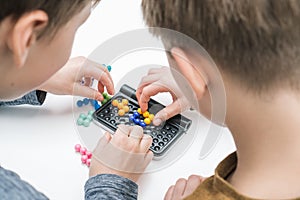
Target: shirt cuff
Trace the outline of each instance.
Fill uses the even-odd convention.
[[[113,200],[126,199],[133,200],[137,199],[138,189],[138,188],[137,184],[130,180],[126,178],[113,174],[99,174],[88,179],[88,180],[85,185],[85,199],[108,199]]]

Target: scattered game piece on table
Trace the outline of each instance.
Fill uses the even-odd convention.
[[[89,111],[87,114],[87,115],[83,113],[80,114],[77,120],[77,125],[80,126],[88,127],[93,119],[92,114],[93,116],[94,111]]]
[[[119,124],[132,125],[130,126],[137,125],[143,127],[144,133],[152,136],[153,140],[152,146],[150,148],[156,158],[162,157],[167,151],[180,137],[186,133],[192,123],[191,120],[181,115],[177,115],[171,118],[161,125],[159,126],[154,126],[152,123],[155,114],[165,107],[151,98],[148,104],[148,111],[142,113],[141,109],[140,109],[135,95],[136,91],[132,88],[127,85],[123,85],[120,89],[120,91],[116,94],[97,110],[93,114],[94,121],[103,128],[113,134],[116,130]]]
[[[82,164],[84,164],[88,167],[90,167],[91,157],[92,159],[92,153],[89,151],[84,147],[79,144],[76,144],[74,148],[75,148],[75,152],[80,154],[81,156],[81,160]]]

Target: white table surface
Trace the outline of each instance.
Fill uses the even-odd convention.
[[[51,199],[70,199],[74,200],[79,199],[84,199],[83,186],[88,177],[88,170],[86,166],[81,165],[80,156],[74,153],[74,145],[81,142],[77,133],[78,129],[74,122],[73,111],[73,105],[74,99],[70,96],[59,96],[48,94],[44,105],[40,107],[28,106],[19,106],[0,109],[0,163],[3,167],[14,171],[19,174],[22,178],[44,193]],[[139,181],[139,199],[162,199],[166,191],[170,185],[174,184],[177,179],[182,177],[186,178],[192,174],[199,174],[205,176],[212,175],[215,167],[223,158],[235,149],[231,136],[228,130],[224,128],[222,136],[214,149],[209,156],[202,160],[199,160],[199,152],[205,136],[205,131],[210,123],[200,116],[200,129],[196,139],[184,155],[173,164],[159,171],[143,175]],[[108,39],[112,36],[132,29],[144,27],[140,6],[140,0],[102,0],[99,5],[93,12],[86,24],[81,27],[77,34],[72,56],[88,56],[96,46]],[[116,83],[122,78],[122,74],[126,73],[131,69],[124,67],[117,67],[120,65],[131,64],[136,62],[137,57],[129,56],[113,66],[112,77]],[[163,64],[167,64],[165,58],[159,58]],[[101,128],[98,133],[102,133]]]

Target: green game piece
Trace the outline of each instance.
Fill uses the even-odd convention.
[[[106,103],[107,103],[107,99],[105,99],[100,103],[103,105]]]
[[[105,91],[103,94],[102,92],[102,96],[105,98],[103,99],[107,99],[108,95]]]
[[[81,126],[82,124],[83,126],[83,121],[85,121],[81,118],[78,118],[77,121],[77,125]]]
[[[88,112],[88,115],[93,115],[94,111],[92,110]]]
[[[92,121],[92,119],[93,119],[91,115],[88,115],[86,118],[86,120]]]
[[[84,119],[82,120],[86,119],[86,115],[82,113],[81,113],[79,117],[80,118]]]
[[[83,126],[88,127],[90,124],[90,120],[86,119],[83,121]]]

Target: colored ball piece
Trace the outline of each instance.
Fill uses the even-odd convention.
[[[115,99],[112,101],[112,105],[115,107],[117,107],[119,103],[117,99]]]
[[[122,103],[118,103],[118,109],[122,109],[124,106]]]
[[[84,119],[83,119],[79,117],[77,120],[77,125],[81,126],[82,124],[83,126]]]
[[[145,118],[144,120],[145,124],[149,125],[151,122],[152,121],[148,118]]]
[[[76,152],[80,152],[81,146],[80,144],[76,144],[75,147],[74,147]]]
[[[146,118],[148,118],[150,113],[147,111],[143,113],[143,117]]]
[[[91,161],[89,158],[86,162],[86,164],[89,168],[90,167]]]
[[[92,152],[88,151],[86,153],[88,159],[90,159],[92,156]]]
[[[137,112],[140,114],[142,114],[141,108],[138,108]]]
[[[134,122],[135,117],[133,116],[135,115],[131,115],[130,114],[129,119]]]
[[[83,102],[84,105],[88,105],[90,101],[90,99],[86,98],[85,99],[84,97]]]
[[[105,99],[100,103],[103,105],[107,103],[107,99]]]
[[[103,94],[102,92],[102,95],[104,98],[105,99],[109,98],[108,97],[108,95],[105,91]]]
[[[86,163],[88,159],[87,155],[82,155],[81,158],[82,163],[85,164]]]
[[[79,116],[79,118],[86,119],[86,115],[83,113],[82,112]]]
[[[88,118],[83,121],[83,126],[88,127],[90,124],[91,120],[89,120]]]
[[[95,105],[94,106],[95,110],[97,110],[101,107],[99,103],[96,101],[95,100]]]
[[[88,112],[88,115],[92,116],[94,112],[95,111],[91,110]]]
[[[134,118],[139,118],[140,116],[141,115],[137,112],[134,112],[133,114]]]
[[[90,99],[90,102],[92,106],[95,106],[96,102],[96,100],[92,99]]]
[[[130,111],[128,110],[130,110],[128,106],[127,105],[123,107],[123,109],[125,112],[126,113]]]
[[[107,69],[110,73],[112,69],[112,68],[109,64],[107,67]]]
[[[154,118],[154,114],[149,114],[149,117],[148,117],[152,122]]]
[[[122,99],[122,104],[124,105],[128,105],[129,101],[126,99]]]
[[[86,120],[92,121],[92,116],[90,115],[89,114],[86,118]]]
[[[138,118],[136,118],[133,120],[136,125],[139,125],[141,120]]]
[[[82,107],[83,105],[83,101],[79,100],[78,100],[76,104],[77,104],[78,107]]]
[[[120,116],[124,116],[125,114],[125,113],[124,109],[120,109],[118,112],[119,117]]]
[[[87,149],[85,147],[81,147],[79,151],[81,155],[86,155]]]
[[[146,124],[142,119],[139,124],[141,127],[146,127]]]

